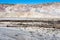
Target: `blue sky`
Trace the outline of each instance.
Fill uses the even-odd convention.
[[[60,0],[0,0],[0,3],[5,4],[3,3],[14,4],[37,4],[48,3],[56,2],[60,2]]]

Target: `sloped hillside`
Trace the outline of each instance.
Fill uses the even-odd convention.
[[[24,5],[20,4],[0,4],[0,40],[60,40],[60,28],[59,30],[60,26],[60,3],[53,3],[51,4],[44,4],[32,5],[22,4]],[[51,19],[52,17],[52,21]]]
[[[24,4],[26,5],[22,4],[24,5],[18,4],[10,4],[12,5],[4,4],[0,4],[0,17],[21,17],[34,18],[60,18],[60,3],[54,3],[50,4],[42,4],[34,5],[30,5]]]

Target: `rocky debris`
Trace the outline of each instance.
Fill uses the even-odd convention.
[[[41,28],[35,27],[31,27],[23,28],[25,27],[21,28],[23,27],[19,28],[6,28],[0,27],[0,40],[60,40],[60,35],[59,37],[60,33],[60,29],[48,28]]]
[[[4,21],[1,22],[0,20],[0,28],[1,26],[4,27],[38,27],[51,28],[56,28],[60,29],[60,22],[58,21],[42,21],[36,20],[38,21],[34,21],[24,20],[26,21],[22,20],[21,20],[17,22],[14,21],[13,23],[11,19],[10,23],[9,21],[4,22],[6,21],[2,22]]]
[[[5,27],[33,27],[33,26],[37,27],[41,27],[52,28],[56,26],[54,26],[55,24],[54,23],[42,22],[0,22],[0,26]],[[56,28],[58,28],[57,25]]]

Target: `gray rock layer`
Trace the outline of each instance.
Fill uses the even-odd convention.
[[[0,40],[60,40],[60,29],[47,28],[23,28],[17,29],[19,28],[15,29],[17,28],[2,28],[1,26],[0,31]]]

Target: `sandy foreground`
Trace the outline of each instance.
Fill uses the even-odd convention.
[[[0,40],[60,40],[60,29],[49,28],[45,28],[33,27],[25,27],[27,28],[23,27],[18,28],[20,27],[15,28],[7,27],[9,28],[5,27],[0,27]]]

